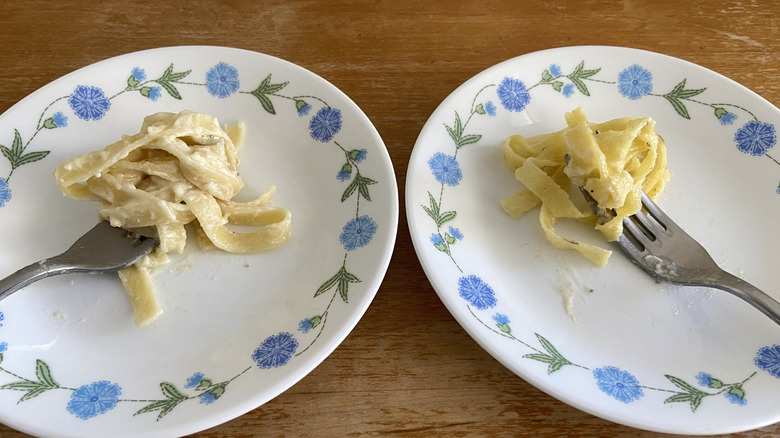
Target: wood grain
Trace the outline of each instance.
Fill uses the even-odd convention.
[[[350,96],[368,115],[385,141],[395,167],[402,203],[397,242],[386,278],[370,309],[344,343],[307,377],[274,400],[234,420],[195,435],[202,438],[271,436],[330,437],[367,435],[430,436],[661,436],[604,421],[553,399],[509,372],[480,348],[450,316],[428,282],[415,255],[406,222],[403,201],[406,170],[412,148],[423,124],[442,100],[460,84],[486,68],[504,60],[533,51],[569,45],[620,45],[660,52],[697,63],[736,80],[776,105],[780,104],[780,37],[780,3],[769,1],[658,0],[501,2],[497,1],[237,1],[136,2],[125,0],[55,2],[29,0],[0,2],[0,113],[48,82],[74,70],[106,58],[138,50],[175,45],[215,45],[237,47],[277,56],[302,66],[324,77]],[[739,435],[752,438],[780,436],[780,424]],[[0,424],[0,437],[26,436]]]

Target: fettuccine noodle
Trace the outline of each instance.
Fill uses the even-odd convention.
[[[248,202],[231,201],[244,184],[238,173],[238,149],[244,138],[244,123],[222,128],[216,118],[202,113],[184,111],[178,114],[158,113],[146,117],[138,134],[126,136],[102,150],[64,161],[55,170],[56,183],[65,195],[75,199],[100,201],[100,217],[109,220],[112,226],[127,228],[155,227],[161,244],[137,264],[119,271],[120,278],[132,302],[137,326],[146,326],[161,314],[149,270],[169,262],[168,253],[182,253],[186,242],[185,224],[194,224],[200,247],[214,247],[234,253],[256,253],[274,248],[285,242],[291,233],[291,213],[286,209],[270,205],[275,189],[273,185],[255,200]],[[249,232],[235,232],[227,228],[228,223],[253,227]]]
[[[663,139],[655,132],[655,122],[652,118],[625,117],[601,123],[588,122],[581,108],[566,114],[567,127],[559,131],[527,138],[520,135],[510,136],[503,145],[504,162],[525,187],[500,203],[504,210],[515,218],[536,207],[540,207],[540,223],[547,239],[556,248],[576,250],[598,266],[604,266],[612,252],[596,246],[565,238],[556,233],[554,227],[557,219],[570,218],[592,225],[610,241],[616,240],[622,232],[622,220],[641,209],[641,194],[643,190],[653,199],[661,192],[670,175],[666,167],[666,151]],[[579,208],[573,200],[582,198],[579,187],[587,189],[601,208],[614,210],[616,216],[604,224],[598,224],[594,213],[587,207]]]

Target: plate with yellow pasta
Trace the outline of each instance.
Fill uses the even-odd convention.
[[[429,280],[446,307],[474,340],[506,367],[547,394],[594,415],[640,429],[679,434],[712,434],[745,431],[780,421],[780,327],[732,295],[705,288],[686,288],[659,283],[634,266],[612,243],[622,231],[621,219],[638,210],[642,191],[648,193],[672,218],[705,246],[724,269],[739,274],[780,300],[780,272],[774,267],[780,240],[780,153],[777,146],[780,111],[769,102],[730,79],[681,59],[629,48],[585,46],[553,49],[524,55],[493,66],[465,82],[439,105],[420,133],[407,169],[406,200],[407,217],[415,249]],[[616,213],[614,217],[595,217],[579,190],[585,188],[600,205]]]
[[[130,53],[85,67],[38,90],[0,116],[0,238],[3,242],[0,272],[7,273],[61,251],[100,220],[161,239],[158,247],[136,264],[113,275],[61,276],[39,282],[0,302],[0,422],[36,436],[182,436],[211,427],[258,407],[296,383],[326,358],[352,330],[375,296],[390,260],[398,222],[398,193],[390,157],[374,126],[352,100],[320,76],[283,60],[254,52],[223,47],[185,46]]]

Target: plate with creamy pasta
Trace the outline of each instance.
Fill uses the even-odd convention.
[[[780,327],[746,303],[726,293],[706,288],[684,288],[656,282],[635,266],[611,243],[620,233],[620,219],[635,212],[643,189],[679,224],[706,247],[719,264],[780,300],[780,274],[774,265],[780,241],[776,218],[780,216],[780,156],[777,145],[780,111],[769,102],[730,79],[686,61],[651,52],[615,47],[566,47],[524,55],[493,66],[465,82],[440,104],[423,128],[414,147],[407,172],[406,195],[407,217],[415,249],[431,284],[452,315],[483,348],[514,373],[551,396],[594,415],[639,429],[678,434],[712,434],[745,431],[780,421]],[[596,217],[583,201],[580,186],[616,216]]]
[[[390,261],[398,222],[398,193],[390,156],[375,128],[356,104],[324,78],[284,60],[254,52],[223,47],[185,46],[130,53],[85,67],[39,89],[0,116],[0,237],[4,242],[0,276],[60,252],[100,220],[159,236],[161,244],[140,262],[113,275],[60,276],[38,282],[0,302],[0,422],[36,436],[181,436],[209,428],[256,408],[289,388],[319,365],[352,330],[375,296]]]

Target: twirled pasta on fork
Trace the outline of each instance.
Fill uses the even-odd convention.
[[[185,225],[193,224],[201,247],[214,247],[233,253],[257,253],[277,247],[286,241],[291,233],[291,212],[270,204],[275,191],[275,185],[251,202],[238,202],[231,200],[245,186],[238,172],[238,151],[244,137],[244,123],[221,127],[217,119],[207,114],[189,111],[177,113],[156,113],[145,118],[139,133],[127,136],[103,149],[64,161],[55,170],[56,183],[64,194],[74,199],[100,201],[100,217],[110,220],[112,226],[127,228],[155,227],[160,241],[159,247],[137,264],[119,271],[120,278],[133,303],[136,325],[146,326],[161,314],[149,270],[169,262],[168,253],[182,253],[186,243]],[[255,227],[247,232],[236,232],[228,228],[228,224]]]

